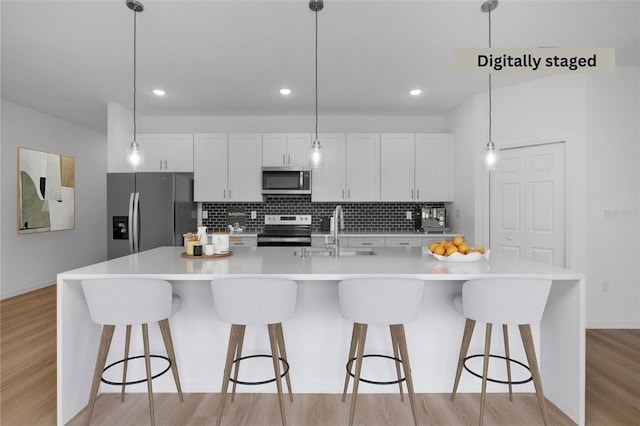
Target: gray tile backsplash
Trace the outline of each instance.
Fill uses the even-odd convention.
[[[268,196],[263,203],[202,203],[202,209],[207,212],[208,218],[203,220],[203,224],[214,231],[225,230],[228,210],[245,209],[246,221],[245,232],[254,233],[262,232],[264,224],[264,216],[268,214],[311,214],[313,222],[312,227],[314,232],[320,232],[320,221],[322,216],[331,216],[336,206],[342,204],[346,228],[345,232],[354,233],[381,232],[414,232],[414,221],[406,218],[406,212],[415,210],[422,207],[445,207],[444,203],[381,202],[366,202],[360,203],[338,202],[311,202],[310,196],[279,196]],[[256,211],[256,219],[251,219],[251,211]]]

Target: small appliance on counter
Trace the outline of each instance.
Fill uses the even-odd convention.
[[[445,233],[449,231],[449,229],[446,225],[446,209],[443,207],[430,207],[426,208],[417,208],[415,214],[415,227],[416,231],[428,233]]]

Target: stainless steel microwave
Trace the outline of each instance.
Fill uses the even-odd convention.
[[[268,195],[273,194],[287,194],[291,195],[298,194],[311,194],[311,170],[306,168],[276,167],[264,167],[262,170],[262,194]]]

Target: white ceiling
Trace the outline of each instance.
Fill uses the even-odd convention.
[[[308,9],[308,0],[258,1],[239,0],[142,0],[146,10],[138,15],[137,110],[140,116],[194,115],[308,115],[314,112],[314,13]],[[452,47],[488,47],[488,15],[480,11],[481,0],[433,0],[391,1],[325,0],[325,7],[319,14],[319,113],[327,115],[442,115],[472,95],[487,90],[487,75],[456,74],[451,71],[450,56]],[[123,0],[45,1],[1,0],[1,98],[106,133],[106,103],[114,102],[133,108],[133,14]],[[615,47],[617,65],[640,66],[640,0],[566,1],[502,0],[492,15],[492,43],[494,47]],[[496,74],[492,80],[496,88],[532,77]],[[162,87],[169,93],[161,99],[149,93],[153,87]],[[423,88],[423,95],[411,98],[407,93],[413,87]],[[285,98],[277,90],[286,86],[294,92]]]

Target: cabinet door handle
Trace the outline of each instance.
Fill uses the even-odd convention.
[[[167,160],[164,160],[164,166],[165,170],[168,169],[167,164]]]
[[[350,199],[350,189],[348,189],[347,192],[347,199]]]
[[[285,153],[284,155],[283,153],[282,160],[283,165],[286,165],[285,157]]]
[[[231,190],[230,188],[228,192],[229,200],[231,200],[232,196]]]
[[[374,244],[370,242],[369,242],[362,242],[361,245],[364,246],[370,246]]]
[[[411,193],[411,199],[414,199],[414,191],[412,188]]]
[[[159,167],[161,171],[162,169],[162,160],[160,160],[160,162]]]
[[[226,190],[223,190],[223,199],[226,199]]]
[[[289,165],[291,164],[290,155],[289,153],[287,156],[287,164]]]
[[[419,190],[420,189],[416,190],[416,195],[417,193],[416,199],[418,199],[419,201],[420,197]]]
[[[341,198],[344,199],[345,197],[345,192],[343,188],[342,193],[342,194]]]
[[[410,244],[407,242],[400,242],[397,244],[405,246]]]

